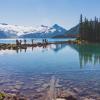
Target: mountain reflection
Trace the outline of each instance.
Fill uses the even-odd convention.
[[[46,50],[45,51],[49,49],[55,51],[53,52],[58,52],[65,48],[67,47],[65,46],[68,46],[72,48],[72,49],[77,51],[79,55],[80,68],[82,68],[88,64],[97,65],[95,64],[100,64],[100,45],[98,44],[89,44],[85,45],[87,44],[81,45],[74,45],[76,44],[71,45],[65,44],[54,44],[50,45],[45,45],[42,47],[40,47],[44,49],[42,50]],[[23,50],[19,49],[15,51],[17,51],[17,53],[22,51]],[[32,47],[32,51],[34,51],[34,48],[36,47]],[[27,49],[28,48],[24,49],[26,53]]]
[[[39,48],[43,48],[44,51],[50,49],[54,51],[54,52],[58,52],[67,46],[66,44],[53,44],[49,45],[43,45],[42,47],[38,47],[38,49]],[[16,49],[17,54],[18,53],[23,52],[23,50],[24,50],[26,53],[28,48],[22,49],[20,48]],[[36,47],[29,47],[32,49],[33,52],[34,50]]]
[[[60,51],[61,50],[67,46],[66,44],[55,44],[51,46],[51,49],[56,52]]]
[[[88,64],[92,64],[97,65],[95,64],[100,64],[100,45],[98,44],[89,44],[85,45],[71,45],[72,48],[76,50],[79,54],[80,65],[81,69],[82,67],[87,65]]]
[[[24,53],[29,51],[31,49],[33,53],[35,51],[33,50],[38,50],[43,52],[47,51],[50,52],[48,50],[54,51],[56,53],[60,52],[59,51],[63,52],[61,51],[63,48],[66,54],[66,50],[67,46],[71,47],[72,50],[73,48],[73,50],[78,52],[79,56],[80,68],[82,68],[88,64],[93,65],[100,64],[100,45],[98,44],[88,44],[78,45],[72,44],[74,45],[69,44],[71,45],[67,44],[50,44],[48,45],[44,45],[40,47],[39,46],[37,47],[31,47],[22,49],[20,48],[13,50],[9,49],[11,50],[0,50],[0,55],[3,54],[15,53],[15,51],[18,53],[24,52]],[[69,60],[69,57],[68,58]]]

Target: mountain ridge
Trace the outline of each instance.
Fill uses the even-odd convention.
[[[45,25],[42,25],[38,27],[33,27],[31,26],[27,27],[25,26],[11,25],[4,23],[0,23],[0,38],[18,38],[16,37],[23,38],[60,38],[61,36],[63,37],[67,37],[68,34],[75,34],[79,33],[75,31],[79,31],[78,30],[77,26],[69,30],[66,30],[66,29],[62,27],[57,24],[54,24],[54,25],[50,27]]]

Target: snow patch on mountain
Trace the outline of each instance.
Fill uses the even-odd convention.
[[[39,37],[37,36],[42,37],[48,37],[49,36],[50,38],[50,35],[54,36],[52,35],[63,34],[66,30],[65,29],[61,27],[56,24],[55,25],[51,27],[43,25],[37,27],[29,26],[30,27],[25,26],[11,25],[3,23],[1,23],[0,26],[0,33],[2,33],[2,34],[7,36],[7,37],[11,36],[24,37],[24,36],[27,37]]]
[[[14,33],[19,36],[24,34],[27,33],[35,31],[34,27],[30,27],[22,26],[14,25],[4,24],[0,24],[0,31],[6,32],[9,33],[7,32],[11,33],[15,34]]]

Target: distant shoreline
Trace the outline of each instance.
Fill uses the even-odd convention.
[[[6,49],[9,49],[9,50],[17,50],[17,49],[27,49],[28,47],[45,47],[52,44],[69,44],[70,45],[70,44],[77,44],[77,45],[82,45],[82,44],[97,44],[97,43],[94,43],[95,42],[91,43],[91,42],[88,42],[83,40],[82,41],[77,39],[76,40],[68,40],[69,41],[43,42],[43,43],[42,42],[37,42],[37,43],[26,43],[26,44],[23,43],[23,44],[20,44],[19,45],[17,44],[16,43],[15,44],[13,43],[11,44],[11,43],[0,43],[0,50],[6,50]],[[99,43],[98,43],[99,44]]]

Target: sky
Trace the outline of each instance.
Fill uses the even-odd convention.
[[[94,18],[95,16],[100,17],[100,0],[0,0],[0,23],[16,24],[17,25],[32,26],[45,25],[52,26],[53,24],[57,24],[67,29],[69,29],[74,26],[78,24],[79,22],[80,14],[82,14],[88,18]]]

